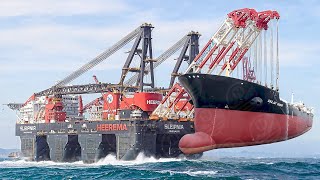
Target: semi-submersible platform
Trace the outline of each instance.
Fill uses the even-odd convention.
[[[189,97],[185,97],[178,103],[171,104],[176,114],[172,116],[168,114],[168,118],[162,119],[150,119],[151,114],[161,102],[172,86],[182,62],[191,62],[199,52],[198,40],[200,35],[196,32],[190,32],[157,58],[153,58],[152,49],[152,34],[153,25],[144,23],[111,47],[52,87],[41,92],[33,94],[24,104],[9,103],[9,107],[18,110],[19,116],[16,126],[16,136],[20,136],[22,155],[31,160],[39,161],[46,160],[68,162],[77,161],[94,162],[110,154],[115,155],[117,159],[126,160],[135,159],[138,154],[143,152],[145,156],[164,157],[177,157],[183,154],[178,146],[179,140],[183,135],[194,132],[192,106],[189,102]],[[99,82],[96,76],[94,76],[95,84],[65,86],[70,82],[106,59],[130,41],[134,41],[131,49],[122,70],[122,74],[119,83],[115,84]],[[156,88],[154,81],[154,69],[180,49],[182,49],[172,74],[171,83],[168,88]],[[95,99],[90,103],[83,105],[81,94],[90,94],[92,93],[100,93],[101,97]],[[140,67],[131,67],[132,62],[139,63]],[[193,157],[201,156],[201,154],[191,156]],[[133,76],[126,78],[128,74]],[[150,79],[146,78],[147,74]]]
[[[40,161],[46,160],[67,162],[80,161],[91,163],[112,154],[119,160],[134,160],[139,153],[159,158],[185,156],[191,158],[200,158],[203,152],[213,149],[256,145],[277,142],[296,137],[308,131],[312,126],[313,115],[312,109],[308,108],[302,103],[288,103],[280,99],[279,94],[278,22],[275,28],[268,28],[273,25],[271,21],[278,21],[280,17],[276,11],[265,11],[257,12],[253,9],[246,8],[230,12],[224,22],[199,53],[199,33],[192,31],[183,37],[171,47],[157,58],[153,58],[152,41],[152,24],[143,24],[98,56],[50,88],[34,94],[23,104],[12,103],[6,104],[12,109],[17,110],[19,116],[16,126],[16,134],[21,140],[21,149],[23,156],[31,160]],[[114,84],[110,83],[102,83],[94,76],[95,83],[82,85],[66,85],[106,59],[131,41],[134,41],[124,64],[119,82]],[[173,69],[168,87],[164,88],[156,87],[154,70],[162,63],[180,50],[180,52]],[[100,92],[101,96],[89,103],[83,106],[82,94],[91,94]],[[187,69],[181,74],[181,66],[183,62],[187,63]],[[132,67],[134,61],[138,61],[138,67]],[[175,82],[177,76],[182,84]]]

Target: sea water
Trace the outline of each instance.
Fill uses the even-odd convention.
[[[309,158],[268,158],[258,157],[254,158],[238,157],[211,157],[205,156],[197,160],[188,160],[183,158],[179,159],[172,158],[166,159],[158,159],[147,157],[141,154],[133,161],[119,161],[113,156],[108,156],[97,163],[89,164],[85,164],[81,162],[67,163],[57,163],[48,161],[44,162],[30,162],[23,160],[0,159],[0,179],[91,179],[182,179],[320,179],[320,161],[319,157]]]

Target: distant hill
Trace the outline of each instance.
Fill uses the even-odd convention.
[[[18,152],[21,150],[17,149],[6,149],[0,148],[0,156],[1,158],[6,157],[8,157],[9,153],[14,152]]]

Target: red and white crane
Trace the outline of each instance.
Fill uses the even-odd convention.
[[[267,11],[257,12],[253,9],[245,8],[243,9],[235,10],[228,14],[228,16],[224,22],[196,57],[187,69],[185,73],[193,72],[196,73],[216,74],[221,75],[225,70],[227,77],[232,73],[248,51],[256,39],[260,34],[262,30],[267,30],[269,21],[273,19],[279,19],[280,17],[277,11]],[[168,93],[164,100],[159,105],[152,114],[153,117],[164,118],[169,114],[172,102],[176,103],[180,101],[181,99],[180,93]],[[192,110],[185,116],[190,117],[194,114]],[[221,67],[220,69],[216,69],[217,67]],[[181,92],[185,91],[182,88]],[[176,86],[173,87],[173,91],[174,89]]]

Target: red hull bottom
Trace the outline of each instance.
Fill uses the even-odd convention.
[[[310,118],[306,118],[281,114],[242,111],[210,108],[195,108],[195,128],[196,132],[193,134],[188,134],[182,137],[179,143],[179,146],[182,152],[186,154],[193,154],[219,148],[224,148],[248,146],[254,145],[265,144],[287,140],[298,136],[306,132],[311,129],[313,120]]]

